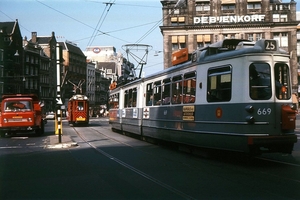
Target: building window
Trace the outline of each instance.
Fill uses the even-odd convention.
[[[280,22],[287,22],[287,15],[285,14],[281,15],[280,16]]]
[[[273,39],[277,40],[278,42],[279,47],[288,47],[288,36],[287,32],[280,32],[278,33],[273,33]]]
[[[172,36],[172,42],[171,40],[172,44],[172,48],[173,52],[175,50],[181,49],[186,47],[186,36]]]
[[[235,0],[222,0],[221,3],[221,10],[226,13],[231,12],[233,12],[234,11],[236,7],[235,2],[236,4]]]
[[[256,41],[263,39],[263,34],[261,33],[257,33],[256,36]]]
[[[251,3],[249,3],[247,4],[247,8],[248,10],[252,10],[255,9],[253,10],[257,9],[261,9],[261,3],[255,2]]]
[[[197,35],[196,42],[197,40],[197,47],[200,48],[207,46],[211,44],[211,35]]]
[[[197,12],[210,11],[210,1],[204,0],[195,0],[195,4],[196,2],[195,7]]]
[[[185,23],[185,17],[181,17],[183,16],[179,17],[171,17],[171,25],[174,25],[172,26],[177,25],[184,25]]]
[[[223,34],[223,38],[226,39],[235,39],[235,34]]]
[[[247,34],[248,38],[248,40],[253,41],[254,39],[254,38],[253,34],[249,33],[251,34]]]
[[[178,9],[174,9],[174,14],[178,15],[179,13],[180,15],[180,10]]]
[[[286,14],[273,14],[273,22],[287,22],[288,21],[287,16]]]

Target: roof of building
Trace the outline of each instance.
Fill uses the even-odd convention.
[[[0,32],[5,33],[9,35],[13,33],[18,22],[18,20],[17,20],[13,22],[0,22]]]
[[[62,49],[76,54],[81,55],[85,57],[84,53],[82,51],[79,47],[72,43],[68,42],[58,42],[60,45],[61,47],[62,45]]]
[[[48,36],[40,36],[38,37],[37,38],[37,43],[40,44],[49,44],[50,40],[51,42],[52,37]]]
[[[116,63],[114,62],[98,62],[96,68],[99,69],[103,68],[104,69],[112,69],[114,71],[116,67]]]

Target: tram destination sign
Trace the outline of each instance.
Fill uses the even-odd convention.
[[[255,22],[259,22],[264,21],[265,15],[245,15],[239,16],[233,15],[235,16],[208,16],[194,17],[194,24],[205,24],[224,23],[240,23]]]

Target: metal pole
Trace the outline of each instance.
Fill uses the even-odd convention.
[[[57,104],[57,109],[56,116],[55,120],[57,120],[57,126],[58,130],[59,142],[60,144],[62,141],[62,135],[61,126],[62,122],[61,115],[61,104],[62,106],[61,93],[60,95],[61,91],[60,76],[60,47],[58,42],[56,45],[56,58],[57,82],[57,94],[56,98]]]

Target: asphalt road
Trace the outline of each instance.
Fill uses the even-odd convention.
[[[195,155],[186,153],[166,145],[155,145],[119,134],[111,132],[107,120],[102,118],[91,120],[89,127],[69,127],[64,121],[63,128],[63,143],[58,144],[58,137],[54,135],[54,121],[47,122],[45,135],[41,137],[29,137],[25,135],[11,138],[0,138],[0,199],[147,199],[286,199],[300,199],[300,152],[299,143],[295,145],[295,150],[292,155],[276,154],[268,154],[255,158],[225,152],[221,152],[211,155],[204,153]],[[296,129],[300,130],[300,122]]]

